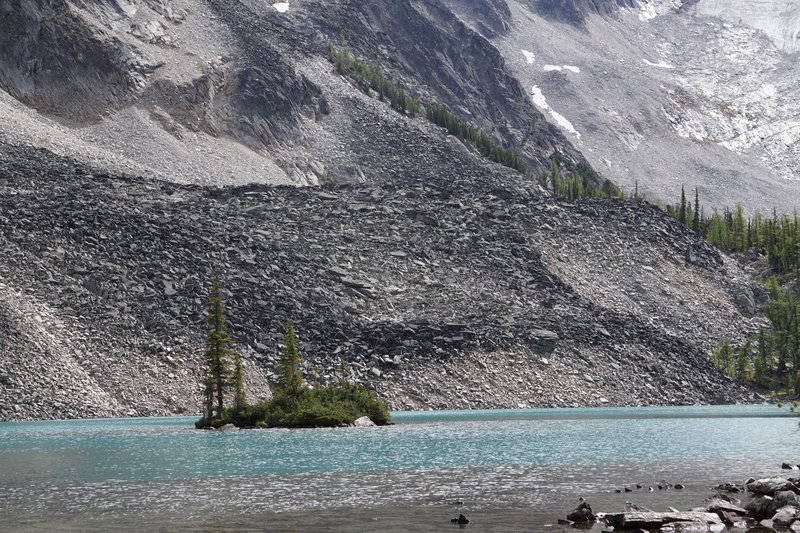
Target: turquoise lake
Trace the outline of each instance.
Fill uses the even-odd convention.
[[[0,531],[436,531],[453,529],[448,520],[462,512],[473,520],[467,528],[477,531],[561,531],[565,528],[553,525],[576,505],[578,496],[585,496],[597,511],[619,511],[627,500],[654,508],[699,506],[712,485],[727,481],[740,482],[751,476],[781,474],[780,465],[785,459],[800,463],[800,435],[796,418],[772,406],[733,406],[457,411],[393,413],[394,427],[216,432],[194,430],[192,417],[0,423]],[[683,491],[647,491],[661,479],[686,485]],[[615,489],[642,483],[632,494],[616,494]]]

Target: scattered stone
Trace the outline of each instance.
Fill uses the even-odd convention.
[[[582,524],[594,522],[596,521],[596,517],[593,513],[590,505],[584,501],[579,504],[574,510],[567,515],[567,520],[577,523]]]
[[[458,514],[460,515],[456,518],[451,519],[451,523],[454,523],[460,525],[465,525],[471,523],[469,522],[471,521],[462,514]]]

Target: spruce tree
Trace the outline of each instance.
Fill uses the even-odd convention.
[[[699,195],[698,190],[699,189],[695,188],[695,193],[694,212],[692,222],[692,230],[699,234],[701,227],[701,221],[699,201]]]
[[[234,392],[234,410],[238,411],[242,409],[247,405],[246,400],[245,385],[244,376],[241,358],[238,352],[235,354],[233,371],[231,377],[231,386]]]
[[[213,398],[211,403],[217,417],[222,416],[224,408],[225,387],[230,377],[230,366],[229,359],[233,353],[230,347],[232,340],[228,330],[227,319],[222,294],[222,286],[219,274],[213,276],[206,319],[207,330],[205,358],[207,373],[206,394],[210,394]]]
[[[747,340],[740,348],[738,354],[736,363],[735,374],[736,378],[743,381],[749,378],[749,362],[751,355],[751,348],[752,344],[750,340]]]
[[[732,374],[733,351],[730,342],[726,339],[721,339],[715,348],[712,352],[712,361],[724,371],[729,374]]]
[[[678,219],[683,225],[687,225],[687,204],[684,187],[682,184],[681,193],[681,201],[679,210],[678,215]]]
[[[277,380],[277,390],[291,396],[297,396],[302,388],[303,382],[300,367],[300,360],[299,351],[297,345],[297,338],[294,330],[292,320],[287,321],[286,333],[284,339],[284,349],[278,365],[279,376]]]
[[[766,385],[766,375],[768,368],[769,352],[767,337],[764,329],[760,329],[759,332],[756,351],[753,368],[753,378],[756,384],[762,387]]]

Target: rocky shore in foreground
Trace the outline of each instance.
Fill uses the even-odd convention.
[[[664,511],[655,511],[627,501],[623,512],[599,512],[595,514],[588,502],[582,502],[559,523],[585,529],[599,523],[605,524],[604,532],[611,531],[642,532],[648,531],[673,532],[694,532],[736,530],[769,533],[780,531],[800,531],[800,477],[750,479],[743,484],[725,483],[712,488],[715,493],[699,506],[683,511],[671,507]],[[680,485],[658,484],[658,489],[684,488]],[[784,463],[784,469],[798,470],[800,465]],[[633,492],[626,488],[626,492]]]

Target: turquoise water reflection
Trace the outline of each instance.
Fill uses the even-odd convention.
[[[708,486],[724,481],[741,481],[751,475],[779,475],[781,460],[793,459],[800,440],[796,419],[772,406],[732,406],[394,413],[395,426],[381,428],[316,430],[262,430],[211,432],[192,430],[193,418],[169,418],[11,423],[0,424],[0,531],[207,531],[212,533],[254,531],[293,531],[440,531],[454,510],[468,512],[481,531],[555,531],[547,526],[574,506],[577,495],[587,496],[604,510],[618,509],[630,495],[614,493],[614,488],[636,482],[648,485],[664,478],[687,485],[684,491],[639,491],[635,501],[651,508],[690,507],[707,496]],[[447,504],[462,499],[464,507]]]
[[[56,483],[190,479],[199,477],[342,471],[357,471],[598,462],[704,458],[735,459],[764,454],[766,450],[792,450],[798,443],[796,420],[773,406],[709,406],[701,407],[553,409],[497,411],[459,411],[394,413],[395,426],[369,429],[259,430],[228,432],[209,432],[192,430],[193,417],[8,423],[0,424],[0,468],[5,486],[41,481]]]

